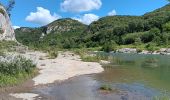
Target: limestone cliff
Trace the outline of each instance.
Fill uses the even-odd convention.
[[[15,40],[15,37],[14,30],[11,25],[10,19],[5,9],[1,4],[0,7],[0,40]]]

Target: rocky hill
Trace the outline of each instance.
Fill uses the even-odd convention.
[[[76,20],[75,20],[68,18],[64,18],[66,19],[60,19],[55,21],[51,23],[46,26],[47,30],[46,31],[47,34],[52,33],[61,33],[74,31],[81,30],[86,28],[86,25],[85,25],[81,23]]]
[[[14,31],[11,25],[10,19],[5,9],[1,4],[0,7],[0,40],[15,40],[15,36]]]
[[[43,33],[46,35],[41,35],[40,34],[38,38],[31,38],[36,35],[35,34],[31,37],[32,36],[29,36],[29,32],[21,38],[18,38],[25,32],[20,31],[20,32],[16,31],[17,40],[21,40],[20,42],[24,44],[26,44],[25,39],[27,42],[27,44],[37,46],[37,44],[41,47],[53,47],[58,46],[62,48],[72,48],[77,47],[75,48],[83,47],[87,48],[96,47],[102,47],[106,45],[110,46],[111,48],[111,44],[120,45],[118,46],[125,45],[133,45],[134,47],[139,46],[144,46],[141,48],[146,48],[153,49],[152,46],[157,47],[161,46],[165,47],[170,46],[170,4],[168,4],[161,8],[155,10],[151,12],[145,14],[141,16],[132,16],[126,15],[108,16],[100,18],[99,20],[94,22],[88,26],[84,25],[78,21],[67,18],[68,19],[60,19],[49,24],[49,25],[39,28],[39,30],[43,30],[39,33],[36,33],[37,34]],[[40,41],[42,42],[37,43],[35,42]],[[30,37],[28,41],[27,37]],[[37,30],[36,28],[35,31]]]
[[[62,44],[62,43],[71,39],[72,40],[74,39],[82,33],[87,27],[87,26],[81,23],[76,20],[70,19],[71,18],[66,18],[64,19],[60,19],[53,22],[45,26],[37,28],[22,27],[18,29],[15,30],[16,36],[16,40],[25,45],[31,45],[33,44],[37,46],[37,43],[39,46],[40,42],[43,46],[43,44],[50,45],[57,45]]]

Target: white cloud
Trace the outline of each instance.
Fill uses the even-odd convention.
[[[13,26],[14,29],[16,29],[20,28],[20,26]]]
[[[68,12],[81,12],[88,11],[96,9],[101,9],[99,8],[103,5],[102,4],[101,0],[64,0],[64,2],[60,5],[62,10]]]
[[[48,9],[44,9],[43,7],[37,7],[37,12],[32,12],[27,16],[25,20],[29,22],[35,23],[41,25],[46,25],[54,21],[55,20],[59,19],[60,18],[62,17],[54,13],[52,16],[50,12]]]
[[[94,14],[84,14],[83,16],[79,17],[74,17],[73,19],[77,20],[87,25],[91,24],[93,21],[97,21],[99,18],[100,17]]]
[[[116,10],[112,10],[112,11],[108,13],[108,16],[115,16],[116,14]]]

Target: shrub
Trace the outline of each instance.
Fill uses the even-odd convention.
[[[117,46],[115,42],[110,42],[112,43],[108,43],[104,44],[104,45],[101,50],[106,52],[115,51],[116,51],[116,46]]]
[[[112,91],[112,89],[110,85],[103,85],[98,89],[105,91]]]
[[[145,48],[149,51],[153,51],[151,52],[158,50],[160,48],[157,48],[154,44],[150,43],[145,46]]]
[[[55,59],[58,55],[58,51],[48,51],[49,59]]]
[[[137,53],[141,53],[143,51],[141,49],[137,49]]]
[[[160,35],[161,31],[157,28],[153,28],[148,32],[154,34],[157,36],[160,36],[161,34]]]
[[[168,32],[170,31],[170,22],[169,22],[163,25],[163,31]]]
[[[4,32],[2,28],[0,28],[0,34],[4,34],[2,33]]]
[[[155,39],[154,37],[153,42],[157,44],[157,45],[161,45],[161,38],[159,36],[155,36]]]
[[[155,34],[154,36],[154,33],[146,32],[148,33],[143,34],[141,37],[141,41],[145,43],[151,42],[154,38]]]
[[[29,78],[30,77],[34,76],[36,73],[35,67],[36,67],[31,60],[27,60],[26,58],[19,56],[17,56],[11,59],[10,60],[6,58],[6,60],[4,59],[2,60],[1,58],[0,65],[0,87],[2,87],[10,85],[15,85]]]
[[[1,49],[0,52],[0,56],[4,56],[5,54]]]
[[[5,61],[5,60],[0,62],[0,74],[10,75],[14,75],[24,72],[28,73],[28,74],[32,72],[32,70],[36,67],[31,60],[27,60],[26,58],[19,56],[15,56],[17,57],[12,58],[12,60]]]
[[[126,37],[123,42],[125,44],[133,44],[135,42],[135,38],[133,37]]]
[[[152,99],[154,100],[170,100],[170,97],[166,96],[157,96]]]
[[[57,41],[55,39],[51,39],[49,42],[49,46],[53,46],[57,45]]]

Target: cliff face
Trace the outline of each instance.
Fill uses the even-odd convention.
[[[10,19],[6,11],[2,5],[0,5],[0,40],[15,40],[15,37],[14,30],[11,25]]]

